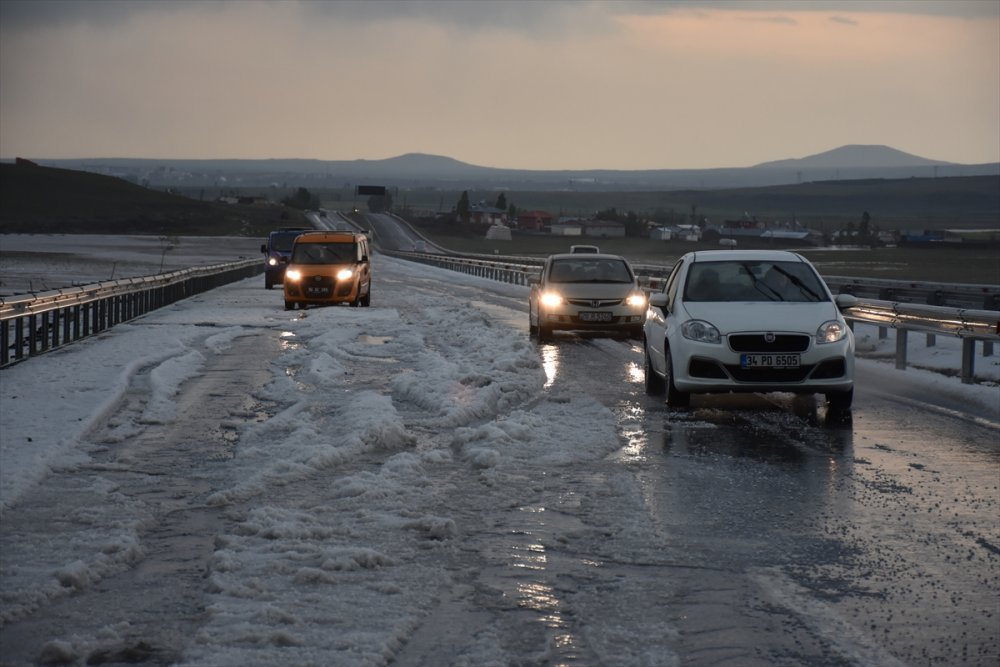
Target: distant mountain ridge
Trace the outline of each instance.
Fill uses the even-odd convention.
[[[816,181],[1000,175],[1000,163],[965,165],[927,159],[881,145],[849,145],[802,158],[779,160],[741,168],[616,170],[608,169],[569,170],[537,170],[498,168],[469,164],[446,156],[412,153],[384,159],[330,160],[304,159],[213,159],[201,160],[133,158],[112,158],[36,160],[40,165],[104,173],[155,186],[217,186],[223,182],[254,187],[273,186],[342,187],[346,184],[375,184],[393,187],[432,187],[444,189],[591,190],[668,190],[774,186]]]

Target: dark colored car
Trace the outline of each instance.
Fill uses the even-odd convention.
[[[285,227],[271,232],[268,236],[266,243],[261,245],[261,251],[265,256],[265,289],[272,289],[274,285],[283,283],[285,270],[290,258],[294,242],[298,235],[310,229],[305,227]]]

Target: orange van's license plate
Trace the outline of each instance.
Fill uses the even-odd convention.
[[[307,295],[314,296],[328,296],[330,292],[329,287],[307,287],[306,290]]]
[[[740,360],[742,368],[798,368],[800,365],[800,355],[796,354],[742,354]]]

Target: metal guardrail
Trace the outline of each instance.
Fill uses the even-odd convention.
[[[0,297],[0,368],[102,331],[156,309],[216,287],[259,274],[263,271],[263,263],[258,258],[236,262],[196,267],[157,275],[124,279],[37,293]]]
[[[833,293],[848,293],[864,299],[913,303],[994,311],[1000,311],[1000,286],[996,285],[953,283],[930,283],[911,281],[833,276],[823,276]]]
[[[895,364],[897,369],[905,369],[907,365],[908,333],[912,331],[927,333],[927,346],[934,346],[936,335],[946,335],[960,338],[962,342],[960,377],[964,384],[974,383],[975,346],[977,341],[981,343],[984,357],[992,356],[994,343],[1000,342],[1000,312],[991,310],[958,309],[922,304],[873,300],[863,300],[857,305],[844,309],[844,315],[850,325],[857,321],[873,324],[879,326],[879,338],[885,338],[887,328],[893,328],[896,332]]]
[[[845,309],[844,316],[852,326],[855,321],[878,325],[881,338],[889,327],[896,330],[896,368],[906,368],[907,333],[911,331],[927,333],[927,345],[934,345],[934,335],[954,336],[962,340],[961,378],[963,383],[972,383],[974,379],[975,342],[981,342],[984,357],[992,356],[994,343],[1000,342],[1000,310],[991,308],[978,309],[950,307],[916,302],[921,296],[939,302],[946,293],[951,299],[962,298],[989,304],[1000,303],[1000,286],[920,283],[834,277],[824,278],[833,293],[854,294],[859,304]],[[481,277],[526,286],[532,276],[537,276],[543,261],[524,258],[486,258],[482,256],[446,255],[381,250],[384,254]],[[670,271],[669,267],[634,265],[639,277],[640,286],[646,289],[659,289]],[[890,301],[863,297],[875,289],[878,294],[906,294],[911,301]]]

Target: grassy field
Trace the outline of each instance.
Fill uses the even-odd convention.
[[[997,246],[957,247],[941,247],[928,248],[912,247],[882,248],[793,248],[814,262],[823,275],[878,278],[902,280],[1000,285],[1000,250]],[[656,241],[644,239],[532,236],[515,234],[511,242],[488,240],[481,235],[449,233],[439,228],[425,226],[417,228],[434,242],[453,251],[491,255],[542,257],[558,252],[566,252],[572,243],[591,243],[599,246],[602,251],[624,256],[634,263],[670,266],[681,255],[692,250],[718,249],[717,245],[678,241]],[[755,247],[744,241],[740,241],[740,248]],[[764,244],[757,244],[762,248],[775,247]]]

